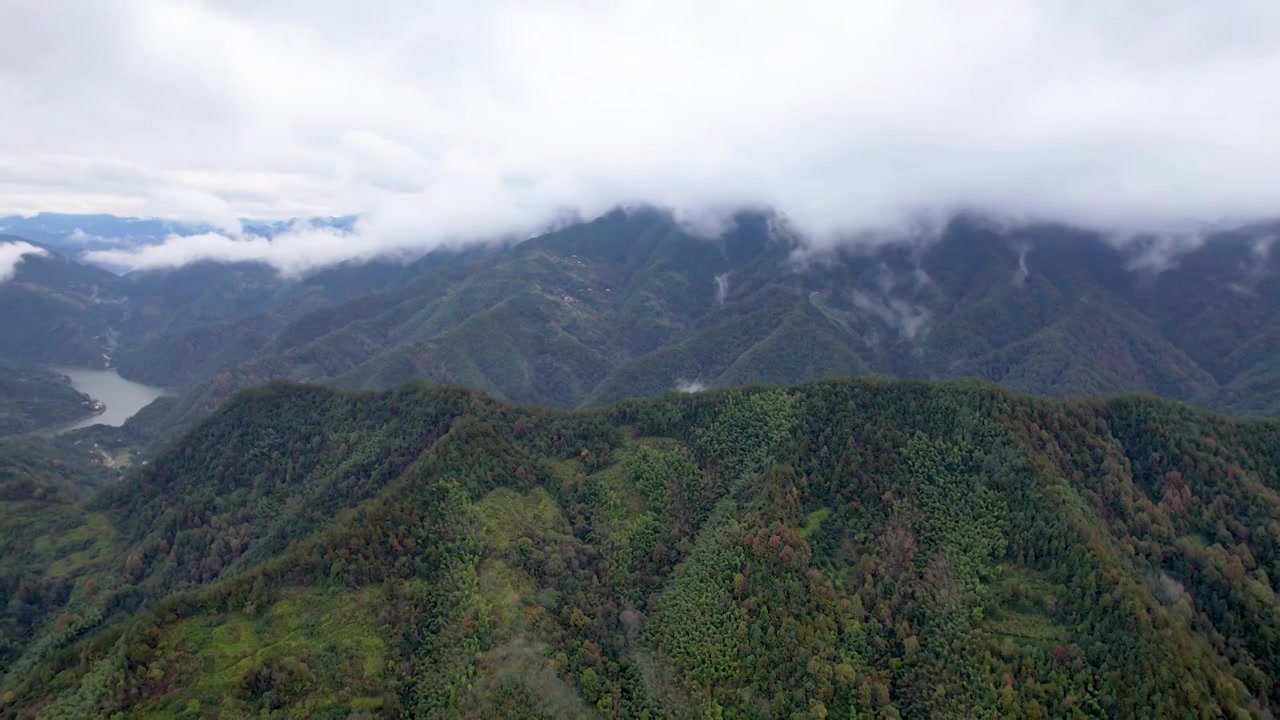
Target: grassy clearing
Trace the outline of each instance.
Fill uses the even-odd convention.
[[[91,568],[104,562],[110,556],[115,533],[106,517],[99,513],[90,513],[83,516],[83,523],[75,528],[55,536],[53,542],[47,544],[45,551],[60,556],[46,570],[46,576],[53,577],[71,574],[80,574]]]
[[[998,639],[1008,638],[1013,640],[1015,645],[1030,648],[1039,648],[1050,647],[1063,641],[1069,637],[1067,628],[1061,626],[1043,614],[1002,611],[995,617],[989,618],[986,624],[986,630]]]
[[[479,500],[474,507],[491,549],[496,554],[504,553],[515,540],[526,532],[540,533],[545,531],[568,532],[568,526],[556,502],[543,488],[537,487],[524,494],[508,488],[500,488],[492,491]]]
[[[243,688],[243,678],[275,659],[286,659],[306,669],[297,697],[292,698],[283,717],[347,716],[339,713],[373,709],[383,702],[376,689],[385,683],[386,643],[377,631],[378,623],[371,607],[376,600],[376,590],[331,591],[317,588],[287,591],[284,598],[258,613],[237,612],[189,618],[165,629],[160,646],[165,683],[183,689],[138,709],[139,717],[242,717],[257,713]]]
[[[581,461],[573,459],[547,460],[546,463],[550,468],[558,486],[567,489],[576,485],[579,474],[585,472]]]
[[[806,539],[819,529],[822,523],[833,511],[831,507],[823,507],[807,515],[804,526],[799,529],[799,533],[801,537]]]
[[[1053,609],[1056,605],[1055,586],[1027,568],[1005,566],[999,583],[993,587],[990,597],[995,599],[994,606],[989,608],[982,628],[1001,644],[1008,638],[1017,647],[1043,649],[1069,640],[1072,631],[1053,617]]]
[[[523,614],[524,608],[531,605],[537,591],[535,582],[526,573],[501,560],[484,559],[478,569],[478,588],[486,610],[494,623],[495,636],[501,639],[524,631],[526,625]]]
[[[618,520],[636,515],[650,509],[647,498],[639,490],[627,469],[624,456],[623,462],[617,462],[605,469],[591,476],[591,480],[600,484],[604,491],[603,495],[608,498],[611,519]]]

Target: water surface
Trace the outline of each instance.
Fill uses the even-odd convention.
[[[168,390],[131,381],[120,377],[114,368],[105,370],[65,366],[53,366],[53,370],[69,377],[74,388],[105,404],[105,412],[58,429],[62,432],[100,424],[111,426],[120,426],[143,407],[161,396],[171,394]]]

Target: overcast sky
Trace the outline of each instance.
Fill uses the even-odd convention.
[[[0,9],[0,212],[100,212],[205,220],[225,228],[229,237],[205,237],[147,251],[134,264],[169,265],[194,256],[261,258],[292,269],[366,253],[528,232],[569,211],[596,215],[619,203],[655,202],[701,220],[745,205],[776,207],[817,243],[919,212],[964,207],[1122,228],[1280,216],[1280,3],[1275,0],[938,0],[806,1],[697,0],[460,2],[309,0],[2,0]],[[237,238],[235,218],[366,213],[357,240],[304,234],[276,244]]]

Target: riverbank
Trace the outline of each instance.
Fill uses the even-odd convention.
[[[139,383],[122,378],[114,368],[98,369],[64,366],[50,366],[52,370],[67,377],[76,390],[92,398],[96,404],[101,406],[101,410],[87,417],[57,429],[57,434],[96,425],[121,426],[131,417],[148,404],[161,397],[172,394],[168,389]]]
[[[52,369],[39,365],[11,362],[0,362],[0,436],[14,436],[61,427],[87,420],[105,411],[105,403],[79,391],[67,376]]]

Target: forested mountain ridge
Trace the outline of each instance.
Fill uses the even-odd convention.
[[[1280,698],[1280,608],[1273,579],[1280,571],[1280,422],[1238,421],[1147,396],[1071,402],[1029,398],[980,383],[848,380],[663,397],[574,412],[511,407],[464,389],[408,385],[386,393],[358,393],[279,383],[241,394],[145,467],[102,489],[75,496],[4,495],[5,557],[31,560],[3,567],[3,717],[166,716],[405,717],[1071,717],[1270,716]],[[47,525],[22,524],[36,510]]]
[[[581,408],[680,388],[723,387],[760,382],[791,383],[850,374],[925,378],[978,377],[1024,392],[1061,396],[1097,396],[1141,390],[1238,415],[1272,415],[1280,409],[1280,255],[1270,249],[1280,228],[1262,225],[1206,236],[1149,237],[1118,245],[1097,234],[1063,226],[1002,224],[977,216],[959,215],[937,229],[818,251],[796,239],[775,215],[743,213],[715,238],[695,237],[666,213],[650,210],[618,211],[512,245],[437,250],[413,262],[387,260],[339,265],[301,278],[283,278],[267,265],[202,263],[117,277],[100,271],[92,284],[61,281],[70,299],[51,304],[58,312],[31,312],[0,336],[0,357],[73,363],[82,355],[109,359],[126,378],[182,390],[134,422],[138,437],[173,437],[240,390],[280,377],[377,390],[414,378],[467,385],[516,404]],[[14,280],[0,286],[0,308],[56,283],[30,276],[38,268],[75,264],[51,255],[22,263]],[[50,348],[69,348],[75,358],[57,359]]]
[[[287,323],[243,363],[219,372],[156,415],[156,426],[186,427],[236,390],[279,377],[380,389],[414,377],[465,384],[514,403],[569,407],[587,406],[688,387],[723,387],[755,382],[797,382],[851,373],[928,378],[980,377],[1024,392],[1080,397],[1142,390],[1236,414],[1267,415],[1280,409],[1280,379],[1270,351],[1280,330],[1280,265],[1269,251],[1275,228],[1263,227],[1215,235],[1198,248],[1176,254],[1153,238],[1118,249],[1098,235],[1055,225],[1002,227],[975,217],[958,217],[932,236],[805,255],[769,216],[745,215],[714,241],[691,236],[661,212],[616,213],[502,249],[481,250],[462,256],[440,250],[406,269],[393,288],[313,310]]]

